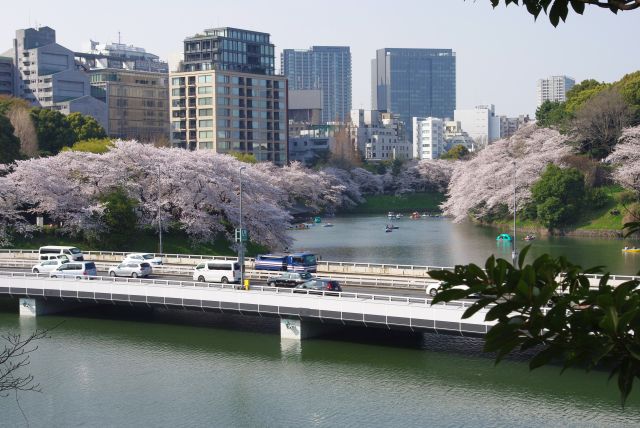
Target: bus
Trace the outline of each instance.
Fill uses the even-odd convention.
[[[315,273],[317,270],[317,260],[315,254],[302,252],[303,253],[279,254],[267,254],[255,256],[255,269],[258,270],[283,271],[298,272],[306,272]]]

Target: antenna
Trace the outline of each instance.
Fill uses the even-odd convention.
[[[122,32],[118,31],[118,44],[121,44],[121,33]]]

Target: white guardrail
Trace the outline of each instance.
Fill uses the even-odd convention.
[[[354,292],[344,292],[312,290],[254,285],[250,285],[248,290],[274,294],[290,295],[295,294],[330,297],[342,299],[401,303],[408,304],[431,305],[432,297],[419,297],[377,294]],[[83,291],[83,283],[98,281],[107,283],[117,286],[127,287],[146,286],[152,285],[157,287],[172,288],[201,289],[247,291],[244,287],[238,284],[207,283],[188,281],[121,277],[99,276],[93,276],[76,279],[77,291]],[[63,281],[67,282],[72,278],[51,278],[49,273],[39,273],[0,271],[0,277],[9,278],[32,279],[39,279],[48,281]],[[472,305],[474,301],[453,301],[448,303],[442,302],[432,306],[437,307],[446,307],[459,309],[466,308]]]

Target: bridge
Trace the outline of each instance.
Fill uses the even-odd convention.
[[[110,304],[217,312],[280,318],[281,337],[299,340],[319,335],[328,330],[351,325],[378,328],[436,332],[463,335],[484,335],[492,325],[484,321],[485,311],[479,312],[470,319],[462,320],[461,315],[471,303],[463,301],[431,306],[431,300],[426,298],[347,292],[326,292],[251,285],[245,288],[238,285],[201,283],[189,281],[100,277],[85,279],[50,278],[48,274],[0,271],[0,295],[15,297],[19,299],[20,316],[34,316],[64,311],[81,305]]]

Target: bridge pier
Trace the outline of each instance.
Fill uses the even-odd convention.
[[[19,298],[19,315],[26,317],[36,317],[34,316],[63,312],[77,307],[78,305],[73,303],[67,302],[47,300],[40,298],[29,298],[25,297],[23,298]]]
[[[304,320],[297,318],[281,318],[280,325],[281,338],[283,339],[302,340],[323,335],[333,330],[332,328],[323,324],[323,323]]]

